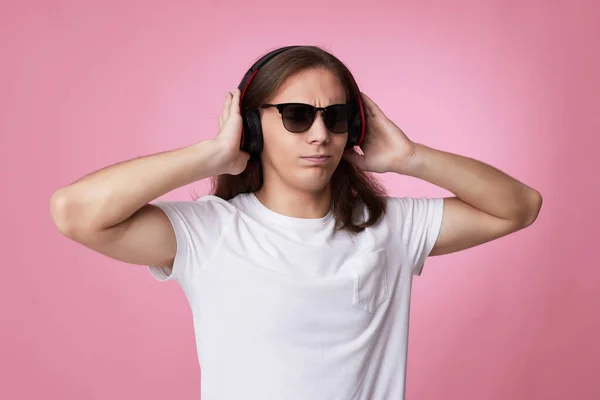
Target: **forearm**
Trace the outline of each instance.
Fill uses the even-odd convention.
[[[142,207],[153,200],[177,188],[220,173],[218,161],[217,147],[209,140],[177,149],[137,158],[115,164],[94,172],[55,192],[51,200],[51,213],[56,224],[64,227],[83,226],[87,229],[97,230],[111,227],[125,220]]]
[[[442,151],[420,144],[416,144],[414,154],[409,161],[396,172],[422,179],[450,191],[466,203],[482,211],[503,219],[526,219],[535,218],[531,213],[536,213],[542,200],[540,195],[537,191],[489,165],[471,158]]]

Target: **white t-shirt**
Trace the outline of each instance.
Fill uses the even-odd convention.
[[[157,280],[176,280],[183,290],[191,306],[199,362],[201,369],[201,400],[355,400],[404,399],[410,296],[413,275],[419,275],[439,233],[443,214],[443,198],[403,198],[387,197],[387,212],[377,223],[354,237],[344,232],[335,233],[333,213],[319,219],[304,219],[285,216],[268,209],[252,194],[242,194],[228,201],[209,195],[194,201],[153,202],[163,209],[173,224],[177,239],[177,251],[171,275],[168,268],[149,266],[151,273]]]

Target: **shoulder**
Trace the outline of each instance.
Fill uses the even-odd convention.
[[[200,207],[211,208],[217,211],[227,213],[231,213],[236,211],[239,200],[239,195],[230,200],[225,200],[219,197],[212,195],[204,195],[195,200],[195,204],[199,204]]]
[[[385,217],[393,226],[398,227],[405,233],[417,230],[427,230],[429,227],[433,227],[440,224],[442,219],[444,207],[444,198],[440,197],[412,197],[408,196],[402,197],[387,196],[386,199],[386,213]]]
[[[444,198],[438,197],[414,197],[406,196],[402,197],[387,196],[383,197],[386,203],[386,212],[392,215],[407,217],[414,216],[415,214],[427,212],[433,210],[439,210],[443,205]]]
[[[234,215],[237,211],[235,204],[213,195],[205,195],[193,200],[183,200],[167,201],[161,200],[153,202],[152,204],[162,209],[172,221],[179,221],[180,223],[193,224],[201,223],[205,224],[216,224],[224,222]]]

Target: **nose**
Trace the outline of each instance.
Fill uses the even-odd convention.
[[[319,110],[316,115],[312,125],[307,132],[307,141],[310,143],[328,143],[330,139],[331,134],[325,125],[323,118],[323,111]]]

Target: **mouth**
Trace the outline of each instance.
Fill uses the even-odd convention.
[[[314,163],[322,163],[327,161],[331,157],[328,155],[309,155],[311,156],[306,156],[300,157],[304,160]]]

